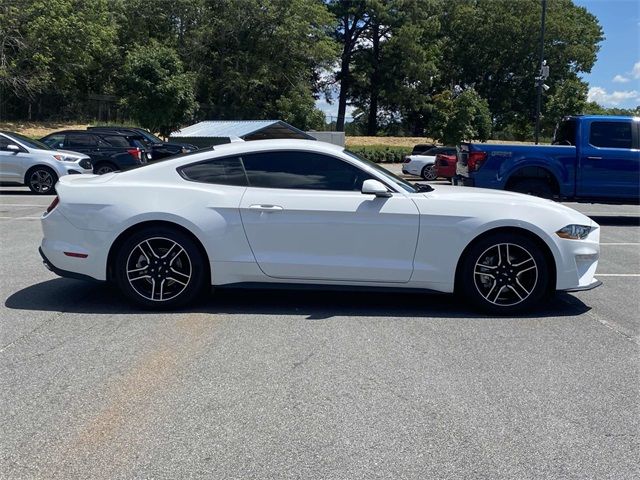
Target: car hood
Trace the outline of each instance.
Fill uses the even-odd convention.
[[[55,151],[59,152],[65,156],[70,158],[79,159],[91,159],[88,155],[81,153],[73,151],[58,149]]]
[[[567,222],[585,225],[598,226],[589,217],[571,208],[554,201],[519,193],[498,190],[469,187],[434,185],[434,191],[422,193],[423,198],[431,200],[437,200],[453,207],[457,212],[466,212],[474,216],[501,218],[508,218],[536,223],[540,223],[544,219],[553,219],[560,222]],[[430,212],[429,202],[417,202],[421,213]]]

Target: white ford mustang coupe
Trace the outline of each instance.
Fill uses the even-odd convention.
[[[530,309],[548,292],[586,290],[601,284],[594,277],[599,254],[599,226],[585,215],[552,201],[510,192],[448,186],[413,185],[339,147],[322,142],[295,140],[267,140],[228,144],[119,173],[62,177],[56,188],[58,195],[42,218],[43,236],[40,252],[48,269],[62,276],[113,282],[134,302],[152,308],[173,307],[191,302],[206,286],[237,286],[256,283],[359,287],[389,287],[459,293],[482,311],[506,314]]]

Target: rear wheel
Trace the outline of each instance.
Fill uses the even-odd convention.
[[[550,199],[553,197],[553,191],[550,184],[546,181],[541,179],[524,179],[516,181],[516,182],[508,189],[515,192],[527,194],[543,198]]]
[[[466,253],[460,272],[459,285],[464,298],[470,301],[474,306],[488,313],[511,314],[532,308],[545,294],[549,283],[549,268],[545,257],[540,247],[533,241],[525,236],[515,233],[499,233],[479,239]]]
[[[95,165],[93,170],[95,174],[100,175],[113,172],[118,170],[117,166],[112,163],[108,162],[102,162]]]
[[[28,172],[26,176],[26,184],[33,193],[44,195],[54,193],[55,189],[55,185],[58,181],[58,177],[52,169],[42,166],[35,167]]]
[[[430,164],[432,165],[427,165],[423,167],[421,174],[421,177],[425,180],[429,181],[434,180],[437,178],[437,174],[435,164]]]
[[[180,231],[165,227],[144,229],[135,233],[122,244],[116,256],[115,267],[116,282],[125,295],[139,305],[149,308],[171,308],[184,305],[194,300],[204,287],[205,275],[204,267],[206,260],[193,240]]]

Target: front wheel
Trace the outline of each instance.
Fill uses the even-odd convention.
[[[464,257],[458,284],[463,297],[479,309],[492,314],[510,314],[519,312],[532,308],[545,294],[548,288],[550,270],[542,250],[534,241],[520,234],[501,233],[484,237],[473,244]]]
[[[188,236],[180,231],[165,227],[145,229],[135,233],[124,241],[116,255],[115,272],[116,281],[120,289],[127,297],[143,307],[160,309],[177,307],[192,302],[203,289],[206,277],[204,267],[206,260],[193,240]]]
[[[54,171],[47,167],[36,167],[28,172],[26,182],[27,185],[32,192],[40,195],[44,195],[54,193],[55,185],[58,181],[58,177]]]
[[[422,170],[421,175],[424,180],[431,181],[436,179],[437,178],[437,174],[435,164],[431,164],[433,165],[426,165]]]

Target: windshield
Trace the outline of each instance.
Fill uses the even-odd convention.
[[[350,151],[345,149],[344,153],[356,159],[374,169],[380,174],[386,178],[386,179],[390,180],[401,187],[406,191],[410,193],[415,193],[418,191],[415,186],[381,166],[371,161],[362,158]]]
[[[30,148],[46,150],[54,150],[54,149],[43,143],[37,140],[32,139],[16,133],[7,133],[8,136],[12,137],[24,145]]]
[[[153,143],[163,143],[163,142],[160,138],[145,130],[141,129],[135,131],[138,133],[146,139],[152,142]]]

